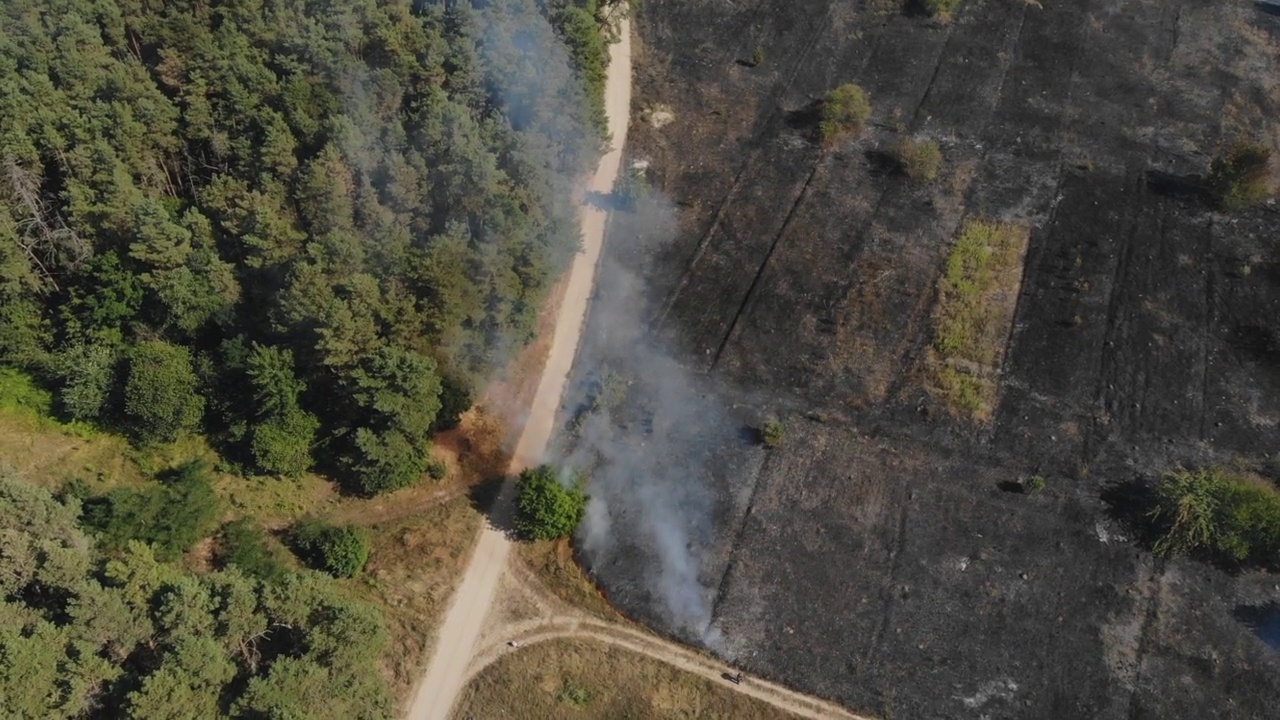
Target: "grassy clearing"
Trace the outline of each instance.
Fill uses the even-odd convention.
[[[964,226],[947,260],[932,318],[934,337],[929,363],[931,387],[957,415],[981,421],[990,419],[998,392],[998,376],[1009,328],[1012,323],[1028,237],[1028,229],[1013,224],[971,221]]]
[[[543,720],[547,718],[574,718],[584,720],[731,718],[735,720],[784,720],[796,716],[742,695],[702,677],[680,671],[653,659],[595,642],[580,640],[558,640],[540,643],[505,656],[474,679],[465,690],[455,718],[506,718],[512,720]]]

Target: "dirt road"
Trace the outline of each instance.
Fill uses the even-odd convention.
[[[580,614],[573,614],[530,621],[507,628],[502,640],[479,652],[469,668],[468,679],[480,674],[487,667],[509,653],[536,643],[564,638],[581,638],[611,645],[657,659],[683,671],[701,676],[723,684],[728,684],[727,676],[737,670],[709,656],[641,631],[591,618]],[[808,720],[872,720],[867,717],[854,714],[830,702],[809,696],[761,678],[747,676],[741,684],[729,685],[733,690]],[[514,648],[510,641],[518,643]]]
[[[470,563],[441,626],[434,653],[408,714],[411,720],[447,720],[464,682],[485,619],[507,562],[511,543],[501,529],[511,508],[512,483],[506,483],[495,503],[494,519],[483,530]],[[553,336],[552,346],[525,425],[514,452],[508,478],[539,462],[550,438],[556,413],[581,336],[604,236],[607,213],[603,210],[583,203],[580,212],[584,250],[574,259]],[[606,108],[613,149],[602,158],[587,191],[610,194],[618,174],[627,133],[631,92],[630,26],[627,20],[621,21],[619,42],[611,46],[606,91]]]

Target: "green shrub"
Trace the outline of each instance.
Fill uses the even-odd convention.
[[[1274,564],[1280,552],[1280,494],[1272,484],[1262,479],[1233,476],[1218,468],[1197,471],[1177,471],[1166,476],[1156,489],[1156,504],[1150,515],[1161,535],[1154,548],[1161,555],[1183,555],[1195,552],[1205,552],[1216,559],[1239,563]]]
[[[43,417],[49,416],[52,405],[52,397],[49,392],[38,386],[29,374],[16,369],[0,367],[0,407],[22,410]]]
[[[1207,184],[1215,202],[1224,210],[1237,211],[1259,204],[1270,194],[1270,174],[1269,169],[1270,149],[1262,145],[1238,140],[1230,147],[1225,155],[1212,161]]]
[[[823,102],[819,130],[821,139],[825,142],[831,142],[843,135],[859,133],[871,114],[870,101],[865,91],[857,84],[844,84],[830,91]]]
[[[296,524],[292,533],[292,541],[297,554],[308,566],[328,573],[336,577],[354,577],[362,571],[368,559],[370,552],[366,535],[362,529],[352,525],[336,526],[316,520],[303,520]]]
[[[1027,479],[1024,487],[1027,493],[1036,493],[1044,490],[1046,486],[1046,481],[1044,477],[1040,475],[1034,475]]]
[[[938,142],[933,139],[918,140],[908,137],[903,137],[894,147],[892,154],[908,177],[914,180],[929,182],[936,180],[941,161],[941,155]]]
[[[85,525],[97,531],[106,546],[122,550],[132,539],[152,544],[156,557],[164,560],[174,559],[213,531],[220,513],[220,503],[211,484],[211,469],[203,460],[192,460],[161,476],[159,483],[139,489],[120,488],[102,496],[86,499],[84,503]]]
[[[945,21],[950,19],[955,9],[959,6],[960,0],[922,0],[925,10],[929,16]]]
[[[224,567],[233,565],[246,574],[273,583],[283,578],[288,573],[288,568],[271,548],[266,531],[259,525],[246,518],[240,518],[224,526],[220,535],[217,553],[219,564]]]
[[[751,61],[751,67],[759,67],[765,60],[765,53],[763,47],[759,45],[757,45],[753,53]]]
[[[265,473],[289,477],[298,476],[310,469],[312,463],[311,450],[320,424],[316,417],[302,410],[295,409],[282,416],[273,418],[254,426],[252,433],[251,450],[256,466]]]
[[[143,442],[171,442],[196,428],[202,416],[206,400],[196,392],[197,378],[193,369],[190,352],[185,348],[158,341],[147,341],[133,348],[129,355],[124,390],[124,412],[128,426],[135,438]]]
[[[762,442],[768,447],[777,447],[781,445],[784,439],[784,428],[781,422],[776,419],[770,419],[762,427],[760,433]]]
[[[583,491],[581,478],[575,477],[569,486],[561,482],[555,469],[546,465],[524,471],[519,478],[517,507],[516,528],[525,537],[535,540],[551,540],[571,536],[584,515],[587,498]]]
[[[562,702],[577,708],[582,708],[589,704],[591,700],[591,693],[583,686],[566,679],[557,698]]]

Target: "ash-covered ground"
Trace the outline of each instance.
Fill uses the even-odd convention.
[[[565,453],[592,473],[592,515],[579,542],[585,562],[617,607],[665,632],[706,645],[747,669],[873,714],[903,718],[1267,718],[1280,706],[1280,656],[1264,642],[1265,607],[1280,600],[1280,577],[1257,572],[1232,575],[1195,561],[1155,559],[1123,520],[1154,481],[1172,467],[1218,464],[1273,468],[1280,411],[1280,215],[1270,206],[1236,216],[1217,213],[1185,190],[1229,140],[1246,135],[1275,145],[1280,107],[1280,18],[1244,1],[963,0],[950,23],[937,23],[880,0],[646,0],[638,17],[636,96],[628,153],[663,196],[615,213],[566,425],[577,424]],[[1026,224],[1032,233],[993,421],[981,425],[955,419],[933,401],[922,380],[938,279],[959,226],[978,217]],[[861,137],[821,148],[811,136],[816,100],[845,81],[860,83],[872,97],[872,123]],[[922,186],[884,168],[877,156],[903,134],[936,138],[945,158],[938,182]],[[782,446],[767,451],[753,430],[772,415],[786,426]],[[1047,480],[1041,493],[1008,492],[1032,474]]]

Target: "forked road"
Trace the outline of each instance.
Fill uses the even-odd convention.
[[[410,720],[447,720],[466,679],[466,672],[507,562],[511,544],[501,528],[506,525],[504,517],[496,517],[483,529],[468,567],[444,619],[426,675],[419,686],[409,713]],[[585,203],[580,207],[583,247],[570,268],[567,289],[556,321],[551,348],[525,425],[518,440],[507,476],[511,478],[542,459],[582,332],[604,236],[607,212]],[[613,149],[602,158],[587,190],[607,194],[612,192],[620,167],[630,113],[631,83],[631,51],[629,22],[623,19],[619,29],[620,41],[611,46],[605,96],[606,111]],[[512,483],[507,481],[495,504],[495,513],[510,513]]]

